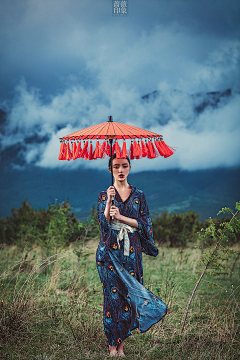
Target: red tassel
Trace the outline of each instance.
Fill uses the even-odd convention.
[[[99,152],[99,157],[101,158],[105,158],[105,157],[106,151],[105,153],[106,145],[106,141],[104,141]]]
[[[97,140],[96,145],[95,151],[94,152],[93,159],[96,159],[100,157],[100,153],[99,155],[100,151],[99,144],[99,140]]]
[[[155,149],[154,144],[151,140],[151,145],[154,156],[154,158],[158,157],[159,155],[158,151]]]
[[[155,145],[157,149],[160,156],[164,156],[164,154],[161,148],[160,141],[158,142],[157,140],[153,141],[155,142]]]
[[[67,145],[66,160],[70,161],[73,157],[72,152],[71,152],[69,143],[68,141]]]
[[[88,141],[86,141],[80,154],[79,157],[84,158],[85,156],[85,159],[87,155],[88,157],[88,148],[87,150],[88,146]]]
[[[67,147],[65,143],[63,142],[62,144],[61,142],[59,155],[58,159],[61,160],[66,160],[66,153]]]
[[[150,158],[151,158],[151,155],[148,142],[145,143],[145,144],[147,151],[147,157]]]
[[[138,141],[134,141],[133,146],[133,154],[136,159],[140,159],[141,153],[141,149],[139,143],[136,142]]]
[[[162,141],[158,141],[159,146],[161,150],[161,156],[164,156],[166,158],[172,155],[173,155],[173,151],[167,146],[163,140]]]
[[[134,158],[134,154],[133,153],[134,149],[133,144],[131,141],[130,150],[130,160],[133,160]]]
[[[167,145],[166,144],[162,139],[162,145],[164,146],[166,154],[165,157],[168,157],[174,154],[175,153],[171,150],[175,150],[176,149],[172,149]]]
[[[117,141],[115,143],[116,157],[117,159],[121,158],[121,152],[120,147]]]
[[[141,140],[141,142],[142,152],[141,150],[142,157],[146,157],[148,153],[147,150],[146,145],[145,145],[143,140]]]
[[[159,151],[161,156],[166,157],[168,157],[166,155],[166,151],[164,145],[163,146],[162,141],[158,141],[159,147]]]
[[[105,149],[107,156],[111,157],[111,152],[109,143],[107,143],[106,150]]]
[[[116,142],[115,142],[112,147],[112,156],[116,151]]]
[[[153,158],[154,157],[151,146],[151,141],[149,140],[147,144],[148,150],[148,156],[149,158]]]
[[[121,153],[121,158],[126,158],[127,156],[126,142],[124,140]]]
[[[73,159],[74,161],[77,157],[76,156],[76,152],[77,146],[75,142],[73,142],[72,147],[72,151]]]
[[[78,142],[78,143],[75,155],[76,158],[80,158],[80,155],[82,150],[81,146],[81,142]]]
[[[137,159],[143,158],[142,157],[142,155],[141,148],[138,140],[137,146],[138,152],[137,150],[138,154],[136,158]]]
[[[92,143],[90,143],[90,147],[89,152],[88,159],[91,160],[93,159],[93,148]]]
[[[85,160],[88,160],[89,154],[88,146],[87,146],[84,157]]]
[[[148,150],[148,158],[154,158],[155,157],[154,154],[151,141],[149,140],[147,144],[146,143]]]
[[[60,144],[60,149],[59,153],[58,160],[62,160],[62,153],[63,147],[63,143]]]
[[[111,149],[109,143],[107,143],[107,145],[106,150],[105,150],[107,155],[110,157],[111,157]],[[114,154],[115,150],[115,142],[112,147],[112,156]]]
[[[137,158],[138,154],[139,156],[137,144],[136,140],[134,140],[133,145],[133,154],[134,158]]]

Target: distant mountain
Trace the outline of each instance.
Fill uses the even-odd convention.
[[[157,121],[162,125],[167,124],[172,118],[172,114],[176,109],[171,108],[173,107],[172,99],[174,99],[175,104],[177,99],[181,99],[177,104],[181,106],[183,103],[188,105],[191,115],[189,121],[187,121],[185,112],[183,120],[189,122],[194,121],[194,117],[196,117],[203,112],[206,108],[217,108],[218,106],[226,104],[230,100],[232,93],[231,89],[227,89],[223,91],[207,92],[201,92],[193,94],[187,94],[182,91],[178,90],[169,90],[166,92],[156,90],[141,97],[143,102],[151,103],[155,103],[159,104],[159,113],[157,117]]]
[[[216,108],[220,102],[221,100],[229,98],[232,94],[231,88],[221,92],[220,91],[210,92],[206,92],[208,93],[201,92],[194,94],[188,96],[192,98],[194,110],[198,113],[199,113],[203,112],[206,107],[210,106],[214,108]],[[142,97],[143,100],[148,101],[153,101],[159,98],[162,93],[156,90],[143,96]],[[182,93],[182,92],[178,90],[174,90],[171,92],[178,93]]]
[[[240,201],[240,168],[233,169],[219,169],[189,172],[176,170],[143,172],[129,175],[129,183],[143,190],[146,196],[150,211],[154,218],[157,213],[160,215],[162,211],[175,212],[180,212],[189,210],[193,210],[200,214],[200,218],[203,220],[210,217],[216,217],[217,212],[224,206],[228,206],[234,208],[236,201]],[[46,208],[49,203],[53,203],[57,198],[59,203],[68,199],[79,221],[80,220],[85,220],[90,213],[91,207],[97,203],[97,196],[100,191],[106,189],[110,184],[110,175],[108,171],[86,170],[63,171],[55,169],[44,169],[30,166],[21,171],[12,169],[8,165],[2,168],[0,179],[0,200],[1,206],[0,213],[0,217],[10,215],[10,209],[19,207],[24,199],[28,198],[29,203],[36,208]]]
[[[202,112],[208,107],[216,108],[220,102],[227,102],[232,93],[231,89],[228,89],[222,92],[214,92],[202,93],[204,92],[194,94],[192,95],[191,96],[193,100],[194,108],[197,113],[201,113]]]

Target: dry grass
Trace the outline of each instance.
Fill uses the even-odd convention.
[[[102,290],[95,264],[95,251],[98,243],[92,241],[87,244],[83,256],[75,292],[71,287],[77,260],[71,248],[60,253],[54,268],[55,256],[42,261],[40,249],[36,248],[29,252],[25,262],[21,262],[22,256],[16,247],[2,248],[0,258],[1,270],[0,353],[0,359],[103,359],[108,358],[107,345],[102,323],[102,305],[103,301]],[[239,284],[240,264],[236,265],[233,276],[220,276],[216,278],[204,277],[191,307],[184,333],[180,335],[181,325],[188,300],[196,280],[200,255],[199,251],[194,249],[175,249],[161,248],[159,256],[155,258],[144,256],[144,265],[145,285],[169,304],[170,311],[164,320],[152,327],[150,331],[143,334],[136,331],[125,342],[125,352],[128,359],[192,359],[240,359],[239,332],[239,315],[240,291]]]

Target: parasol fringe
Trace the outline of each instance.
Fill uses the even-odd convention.
[[[63,153],[63,143],[60,144],[60,149],[59,153],[58,160],[62,160],[63,155],[62,151]]]
[[[104,141],[99,152],[99,157],[101,158],[105,158],[106,150],[105,152],[106,146],[106,141]]]
[[[142,153],[141,148],[138,140],[137,147],[138,151],[138,155],[137,155],[136,159],[138,159],[142,158]]]
[[[117,159],[121,158],[121,150],[119,145],[117,141],[115,143],[116,157]]]
[[[161,151],[161,156],[165,157],[166,158],[167,157],[166,152],[166,150],[163,144],[162,143],[161,139],[159,142],[158,140],[159,147]]]
[[[159,153],[158,152],[154,146],[154,144],[151,140],[151,146],[153,150],[154,156],[154,158],[159,157]]]
[[[107,156],[111,157],[111,152],[109,143],[108,142],[105,150],[105,151],[107,155]]]
[[[130,160],[133,160],[134,159],[134,155],[133,151],[134,151],[133,143],[131,141],[130,150]]]
[[[126,142],[124,140],[121,153],[121,158],[126,158],[127,156]]]
[[[148,158],[154,158],[156,157],[156,153],[152,142],[149,140],[147,144],[148,150]]]
[[[77,156],[76,157],[77,153],[76,155],[77,146],[75,142],[73,142],[72,146],[72,150],[73,160],[76,160]]]
[[[80,158],[80,155],[82,150],[81,146],[81,142],[78,142],[78,143],[75,155],[77,157],[75,158]]]
[[[146,142],[147,153],[147,157],[150,158],[152,158],[152,156],[149,143],[151,141],[147,141],[149,142]]]
[[[88,141],[86,141],[80,154],[79,153],[79,157],[84,158],[86,156],[88,156],[88,149],[87,151],[88,145]]]
[[[58,159],[61,160],[66,160],[66,153],[67,147],[65,143],[63,141],[60,146],[60,150]]]
[[[147,156],[149,159],[155,158],[159,156],[163,156],[165,158],[172,156],[176,150],[176,148],[171,147],[166,144],[163,140],[159,140],[159,138],[151,139],[149,138],[144,141],[139,139],[135,140],[132,139],[131,144],[128,151],[127,146],[125,139],[121,148],[116,138],[112,148],[112,154],[116,154],[117,159],[125,158],[128,156],[131,160],[135,159],[139,159]],[[109,142],[105,139],[102,145],[100,143],[97,139],[95,150],[93,149],[92,140],[89,144],[89,141],[84,141],[82,148],[81,141],[73,141],[71,147],[70,141],[68,142],[61,141],[60,145],[60,149],[58,159],[70,161],[71,159],[75,160],[78,158],[83,158],[86,160],[91,160],[99,158],[106,158],[106,154],[109,158],[111,151]]]
[[[99,155],[100,151],[99,144],[99,140],[97,140],[95,150],[93,155],[93,159],[96,159],[100,157],[100,153]]]
[[[113,155],[116,151],[116,142],[115,142],[112,147],[112,153]]]
[[[73,157],[70,147],[69,142],[67,144],[66,159],[66,160],[70,161]]]
[[[149,139],[148,143],[149,155],[150,158],[154,158],[154,155],[153,150],[151,145],[152,145],[151,141]]]
[[[93,148],[92,143],[91,141],[90,146],[88,157],[89,160],[93,160]]]
[[[88,146],[87,146],[84,157],[85,160],[88,160],[89,155],[87,154],[89,153]],[[88,144],[88,141],[87,142]]]
[[[160,146],[164,157],[166,158],[171,156],[172,154],[173,156],[173,151],[167,146],[163,140],[158,142]]]
[[[161,142],[165,144],[164,145],[167,151],[168,155],[168,157],[174,154],[174,151],[176,151],[176,149],[167,145],[164,141]]]
[[[133,157],[136,158],[139,156],[139,153],[136,140],[134,140],[133,145]]]
[[[146,143],[145,145],[143,140],[141,140],[141,147],[142,147],[141,151],[142,157],[146,157],[147,156],[147,152]]]
[[[160,156],[164,156],[165,153],[163,152],[162,147],[160,143],[160,141],[155,140],[155,145],[158,151]]]

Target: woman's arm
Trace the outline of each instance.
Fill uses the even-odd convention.
[[[138,224],[137,220],[132,218],[124,217],[126,216],[121,215],[120,221],[124,223],[133,227],[137,228],[139,227]]]
[[[115,219],[120,221],[124,223],[133,227],[137,228],[139,227],[138,224],[137,220],[132,218],[126,217],[120,214],[119,209],[119,208],[113,205],[110,208],[110,216],[113,216]]]
[[[109,223],[106,218],[105,214],[106,202],[106,193],[102,192],[98,194],[97,212],[98,222],[99,222],[101,233],[108,233],[111,228]]]
[[[107,197],[106,206],[104,212],[104,214],[109,224],[110,224],[110,216],[113,216],[110,213],[110,211],[112,200],[115,196],[115,191],[114,186],[110,186],[107,190]]]
[[[111,204],[111,200],[106,202],[106,206],[105,209],[104,214],[109,224],[110,222],[110,215],[109,211],[110,213]]]

